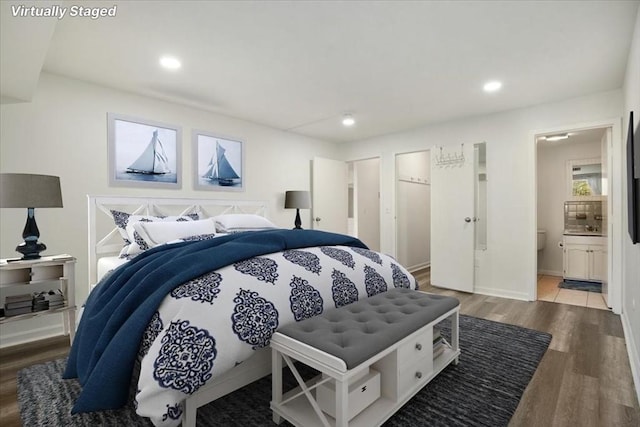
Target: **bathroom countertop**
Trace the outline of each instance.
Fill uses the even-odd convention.
[[[567,236],[589,236],[606,237],[606,234],[600,231],[590,231],[570,230],[565,230],[563,234]]]

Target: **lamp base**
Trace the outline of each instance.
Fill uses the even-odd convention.
[[[301,219],[299,211],[299,209],[296,209],[296,216],[294,224],[294,229],[302,229],[301,224]]]
[[[33,240],[23,242],[16,247],[16,251],[23,254],[22,260],[28,260],[37,259],[41,258],[40,253],[46,249],[46,245]]]

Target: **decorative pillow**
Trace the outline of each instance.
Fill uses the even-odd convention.
[[[264,217],[253,214],[225,214],[212,217],[215,221],[216,231],[220,233],[232,233],[246,231],[255,231],[278,228],[277,226]]]
[[[140,215],[133,215],[128,213],[115,210],[111,210],[114,222],[124,242],[124,246],[121,250],[120,254],[120,258],[129,258],[149,248],[144,246],[147,244],[138,237],[141,242],[136,242],[136,234],[133,228],[134,223],[142,221],[146,222],[187,221],[194,221],[199,219],[199,215],[195,213],[182,216],[162,216]],[[142,243],[141,247],[138,243]]]
[[[133,228],[137,234],[144,242],[149,249],[162,244],[180,239],[186,239],[194,236],[209,235],[215,235],[215,222],[212,217],[204,220],[190,221],[149,222],[143,221],[137,222],[133,224]]]

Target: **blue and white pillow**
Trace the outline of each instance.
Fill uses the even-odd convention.
[[[135,215],[115,210],[110,210],[115,224],[124,242],[124,245],[120,252],[119,257],[129,259],[149,248],[149,246],[135,230],[134,224],[140,222],[172,222],[195,221],[200,219],[199,214],[195,213],[181,216],[163,216],[141,215]]]
[[[215,235],[215,221],[211,218],[193,221],[160,221],[156,222],[140,221],[133,224],[133,228],[146,246],[150,248],[170,242],[178,240],[195,240],[193,236],[206,236]]]

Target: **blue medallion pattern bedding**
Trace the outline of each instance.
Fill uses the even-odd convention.
[[[271,336],[279,326],[320,314],[327,308],[339,307],[396,287],[418,288],[415,279],[391,257],[368,250],[359,240],[352,237],[310,230],[274,230],[243,233],[201,241],[180,243],[151,249],[118,269],[92,292],[87,302],[69,358],[65,378],[78,377],[84,388],[74,408],[74,412],[118,408],[126,402],[134,364],[138,358],[140,366],[135,402],[138,414],[150,418],[155,425],[174,426],[179,424],[182,414],[181,402],[209,381],[251,357],[255,350],[268,346]]]

